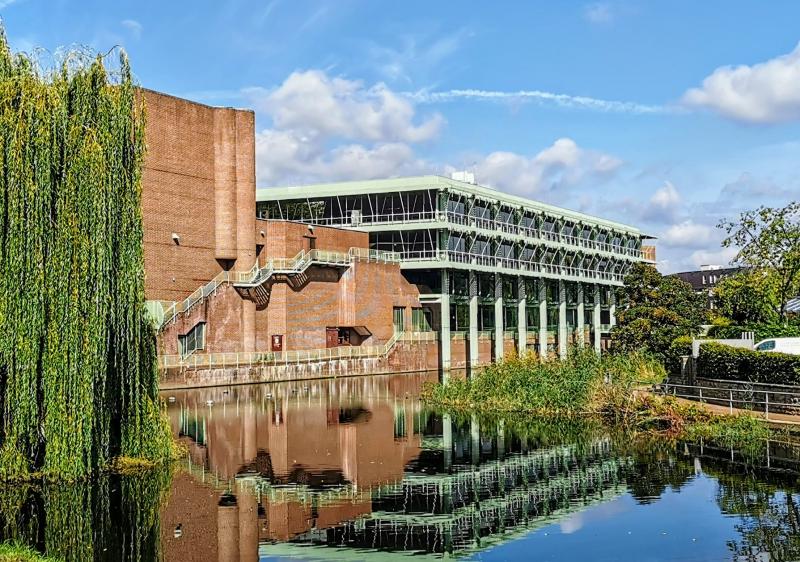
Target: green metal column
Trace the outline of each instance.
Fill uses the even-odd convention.
[[[584,297],[584,284],[579,281],[577,295],[578,300],[577,309],[577,320],[578,342],[579,346],[582,347],[586,345],[585,336],[585,325],[584,316],[585,312]]]
[[[441,289],[442,287],[441,300],[440,320],[441,328],[440,332],[441,346],[441,364],[443,372],[443,378],[445,378],[444,374],[449,372],[451,361],[451,341],[450,318],[450,292],[448,271],[442,268]]]
[[[469,270],[469,294],[470,298],[469,303],[469,349],[470,363],[472,367],[476,367],[479,362],[478,323],[478,313],[479,309],[478,300],[478,277],[475,271]]]
[[[559,279],[558,286],[559,305],[558,312],[558,337],[559,355],[562,360],[567,357],[567,321],[566,317],[567,309],[566,286],[565,282]]]
[[[545,279],[539,279],[539,354],[542,359],[546,358],[548,354],[548,342],[549,338],[547,310],[547,284]]]
[[[594,287],[594,302],[593,317],[594,339],[594,345],[595,351],[599,354],[601,351],[601,310],[600,285],[595,284]]]
[[[518,289],[517,293],[518,299],[517,317],[518,329],[518,338],[517,347],[519,356],[525,355],[527,344],[527,320],[526,313],[527,297],[524,278],[520,275],[517,279],[518,285]]]
[[[609,302],[610,326],[613,327],[616,325],[616,293],[613,287],[610,291]]]
[[[495,361],[499,361],[503,359],[504,343],[503,293],[502,276],[499,274],[495,274],[495,300],[494,304],[495,314]]]

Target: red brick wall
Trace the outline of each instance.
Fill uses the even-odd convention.
[[[258,237],[265,240],[267,257],[293,257],[303,250],[309,249],[309,237],[313,237],[316,241],[316,248],[333,251],[346,252],[352,247],[369,248],[369,233],[330,227],[315,226],[313,230],[309,230],[308,225],[302,223],[276,220],[258,220],[256,226]],[[260,233],[263,229],[265,236],[261,237]]]
[[[255,261],[254,221],[255,213],[254,114],[250,111],[211,107],[147,90],[142,90],[147,108],[146,142],[147,150],[143,171],[142,200],[147,299],[180,301],[223,270],[217,259],[235,260],[235,269],[249,269]],[[172,232],[181,237],[178,245],[172,238]]]

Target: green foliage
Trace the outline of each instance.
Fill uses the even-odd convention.
[[[717,312],[735,324],[776,322],[779,318],[779,313],[781,304],[779,294],[779,278],[771,269],[761,269],[759,270],[746,270],[733,275],[724,277],[716,286],[714,290],[716,299]]]
[[[662,381],[666,373],[658,362],[640,354],[598,356],[592,349],[571,349],[567,360],[541,361],[537,356],[513,357],[489,366],[470,380],[451,380],[447,384],[427,387],[423,396],[429,402],[447,407],[485,412],[531,412],[542,415],[565,416],[591,412],[600,413],[608,403],[617,401],[637,383],[653,383]],[[613,385],[605,384],[607,378],[613,381]]]
[[[703,377],[720,379],[739,380],[745,380],[764,383],[796,385],[800,383],[800,357],[781,353],[763,352],[741,348],[736,348],[712,342],[701,345],[698,361],[698,371]]]
[[[753,332],[757,341],[773,337],[800,337],[800,325],[796,322],[787,322],[785,323],[776,322],[772,323],[762,323],[738,325],[731,324],[727,325],[717,325],[710,327],[707,337],[721,339],[736,339],[740,338],[742,332]]]
[[[17,545],[33,545],[48,556],[47,560],[61,560],[65,562],[83,562],[89,560],[111,560],[123,562],[140,562],[146,560],[160,560],[160,513],[167,500],[173,474],[170,465],[131,476],[101,475],[94,479],[71,482],[54,482],[26,483],[0,488],[0,534]]]
[[[723,242],[723,247],[738,247],[739,251],[734,261],[757,271],[770,271],[775,277],[776,295],[778,302],[778,314],[781,319],[785,318],[785,304],[788,299],[796,295],[800,289],[800,202],[793,201],[783,208],[774,208],[762,206],[755,210],[743,212],[737,221],[722,221],[718,226],[726,231],[728,236]]]
[[[113,81],[100,57],[87,61],[71,55],[57,72],[45,73],[34,62],[10,52],[4,35],[0,33],[0,298],[0,479],[24,479],[37,472],[47,478],[77,478],[107,464],[116,455],[156,459],[168,455],[168,430],[158,406],[155,337],[145,311],[141,207],[141,173],[144,150],[144,108],[135,91],[126,56],[122,54],[118,76]]]
[[[670,347],[675,339],[682,336],[691,336],[699,333],[700,326],[705,320],[705,304],[702,296],[696,294],[688,283],[674,277],[663,277],[653,266],[639,263],[633,266],[624,280],[624,286],[617,291],[617,323],[612,332],[612,339],[615,350],[623,353],[639,351],[648,351],[665,360],[669,357]]]
[[[680,374],[681,370],[681,357],[691,355],[693,338],[690,336],[679,336],[672,341],[668,350],[665,354],[665,367],[668,373]]]
[[[58,562],[56,558],[46,557],[29,547],[15,543],[7,542],[0,544],[0,562]]]

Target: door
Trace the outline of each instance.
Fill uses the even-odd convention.
[[[328,327],[326,330],[326,348],[338,347],[338,332],[339,332],[338,328],[332,328]]]

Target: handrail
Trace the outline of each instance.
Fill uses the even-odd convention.
[[[385,343],[367,346],[346,346],[306,350],[297,350],[278,352],[229,352],[187,355],[162,355],[158,357],[159,367],[163,369],[180,367],[201,368],[249,367],[347,359],[357,359],[387,356],[399,342],[418,342],[435,341],[438,336],[437,332],[396,332]]]
[[[341,252],[315,249],[310,251],[302,250],[292,258],[271,258],[264,267],[260,267],[257,261],[249,271],[223,271],[183,300],[174,303],[165,309],[162,322],[158,327],[158,331],[173,321],[179,314],[187,312],[195,305],[214,293],[222,284],[229,283],[240,286],[258,286],[275,273],[290,274],[299,274],[312,265],[317,264],[346,266],[355,261],[394,263],[399,263],[399,254],[395,252],[389,252],[365,248],[352,247],[346,252]]]
[[[774,413],[789,409],[793,413],[800,409],[800,393],[775,390],[739,388],[696,385],[686,385],[667,382],[652,386],[653,392],[671,396],[723,406],[727,405],[731,414],[735,409],[760,409],[765,413],[765,417],[769,420],[770,408]]]

